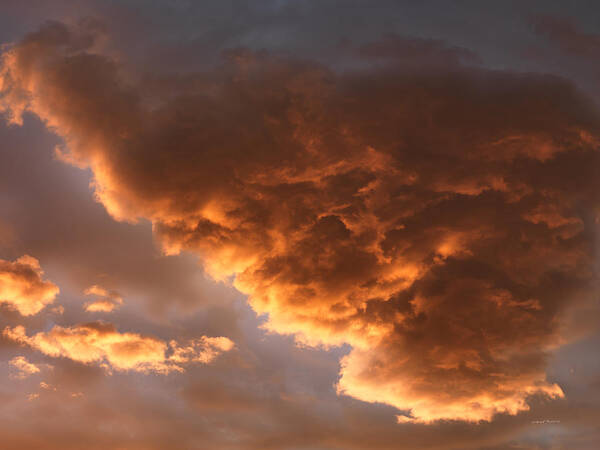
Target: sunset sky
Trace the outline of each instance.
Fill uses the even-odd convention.
[[[596,450],[600,447],[600,69],[600,4],[593,1],[200,0],[0,0],[0,450],[333,449],[541,449]]]

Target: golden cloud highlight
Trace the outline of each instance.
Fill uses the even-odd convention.
[[[113,311],[123,304],[123,298],[115,291],[109,291],[97,285],[92,285],[85,290],[83,294],[90,296],[94,296],[97,298],[90,302],[85,302],[84,307],[85,311],[90,312],[104,312],[108,313]]]
[[[51,282],[41,279],[44,273],[41,268],[38,260],[28,255],[19,258],[13,262],[0,259],[0,303],[4,303],[15,309],[22,315],[27,316],[36,314],[40,311],[47,305],[52,303],[59,292],[59,288]]]
[[[395,36],[363,50],[363,69],[340,73],[319,64],[239,50],[227,53],[221,66],[205,73],[160,79],[169,96],[149,83],[127,84],[116,61],[81,43],[94,41],[89,32],[53,23],[28,36],[5,52],[2,65],[0,106],[15,123],[25,111],[35,114],[65,141],[62,160],[93,170],[95,195],[115,219],[136,222],[140,217],[150,220],[165,252],[194,251],[215,279],[232,279],[257,313],[269,315],[265,327],[311,345],[352,345],[351,353],[342,360],[338,391],[364,400],[387,403],[410,413],[410,420],[428,422],[440,419],[489,420],[497,413],[515,414],[526,409],[529,395],[562,396],[562,390],[544,376],[548,352],[560,342],[559,325],[565,307],[593,294],[594,226],[588,213],[600,211],[599,115],[582,95],[564,80],[533,74],[515,74],[460,66],[465,54],[452,57],[453,50],[412,39],[406,46]],[[110,359],[115,366],[126,365],[104,344],[82,349],[82,360]],[[76,358],[77,351],[45,345],[46,334],[26,337],[19,338],[49,352]],[[154,355],[149,364],[164,364],[165,343],[140,343],[140,354]],[[84,343],[100,332],[86,327],[54,331]],[[173,352],[173,360],[194,359],[195,343]],[[402,52],[420,56],[417,66],[400,66]],[[368,65],[373,58],[385,59],[385,63]]]
[[[112,324],[103,322],[93,322],[69,327],[54,326],[49,332],[40,332],[31,336],[27,336],[25,328],[21,326],[4,328],[3,334],[6,338],[30,347],[52,357],[64,357],[86,364],[97,364],[109,370],[147,372],[167,374],[173,371],[181,372],[185,370],[181,364],[194,362],[209,363],[222,353],[231,350],[234,345],[228,338],[222,337],[212,338],[204,337],[186,344],[182,347],[175,341],[167,343],[157,338],[128,332],[121,333]]]
[[[34,364],[29,362],[24,356],[17,356],[9,361],[9,365],[13,368],[17,370],[17,373],[12,376],[15,378],[20,379],[24,379],[36,373],[39,373],[40,371],[39,367]]]

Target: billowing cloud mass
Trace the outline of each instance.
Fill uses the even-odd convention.
[[[95,300],[85,303],[84,307],[87,312],[111,312],[123,304],[123,298],[115,291],[109,291],[97,285],[92,285],[85,290],[83,294],[90,296],[96,296]]]
[[[180,347],[176,341],[172,341],[168,344],[157,338],[128,332],[120,333],[113,324],[102,322],[92,322],[70,327],[54,326],[49,332],[40,332],[31,336],[27,336],[25,328],[21,326],[4,328],[3,334],[6,338],[28,346],[52,357],[65,357],[85,364],[96,363],[109,370],[167,373],[174,371],[183,372],[182,364],[192,362],[209,363],[222,353],[231,350],[234,345],[228,338],[222,337],[210,338],[205,336]]]
[[[29,377],[29,376],[40,372],[40,369],[34,364],[28,361],[26,357],[22,356],[17,356],[9,361],[9,365],[18,372],[14,375],[15,378],[22,379]]]
[[[595,58],[600,54],[600,35],[585,32],[579,29],[576,24],[571,20],[546,14],[534,15],[530,18],[530,22],[536,33],[549,39],[549,41],[557,45],[565,54],[582,57]]]
[[[22,315],[27,316],[36,314],[40,311],[47,305],[52,303],[59,292],[59,288],[51,282],[42,279],[43,272],[37,259],[28,255],[24,255],[13,262],[0,259],[0,303],[4,303],[15,309]]]
[[[412,40],[404,47],[397,36],[363,48],[354,58],[385,58],[384,64],[358,64],[342,73],[315,63],[242,50],[228,52],[220,66],[204,73],[156,78],[141,76],[100,51],[91,32],[52,22],[6,51],[3,56],[0,106],[15,124],[26,111],[37,115],[66,142],[56,153],[64,161],[93,170],[95,195],[117,221],[149,220],[166,253],[194,251],[215,279],[231,278],[258,314],[268,313],[267,330],[293,335],[306,345],[351,345],[352,351],[342,360],[338,391],[365,401],[387,403],[407,412],[398,420],[428,422],[440,419],[490,420],[495,413],[515,414],[528,408],[527,397],[536,394],[561,398],[561,388],[545,378],[547,352],[561,343],[561,314],[567,306],[590,295],[593,281],[592,253],[600,190],[597,114],[570,83],[556,77],[486,70],[462,65],[466,52],[441,48],[438,42]],[[105,360],[117,369],[162,369],[196,351],[194,345],[174,352],[170,362],[165,342],[129,333],[121,334],[108,325],[92,324],[26,336],[23,329],[8,330],[9,335],[50,355],[65,356],[84,362]],[[422,58],[416,67],[404,62],[413,53]],[[430,54],[432,64],[421,63]]]

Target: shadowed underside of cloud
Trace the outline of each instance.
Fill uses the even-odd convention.
[[[40,332],[32,336],[27,336],[24,327],[5,328],[3,334],[6,338],[28,346],[52,357],[65,357],[85,364],[96,363],[108,370],[136,371],[145,373],[154,372],[167,374],[172,371],[184,372],[183,364],[194,362],[209,363],[222,353],[233,349],[234,343],[225,337],[204,337],[192,341],[181,347],[175,340],[168,344],[160,339],[128,332],[121,333],[112,324],[103,322],[92,322],[71,327],[54,326],[49,332]]]
[[[41,268],[38,259],[25,255],[13,262],[0,259],[0,303],[5,303],[16,310],[21,314],[27,316],[36,314],[40,311],[47,305],[52,303],[59,292],[58,287],[51,282],[41,279],[44,273]]]
[[[67,162],[93,170],[96,197],[116,220],[134,221],[147,217],[166,252],[195,251],[215,279],[235,276],[234,283],[258,313],[268,313],[267,328],[310,345],[351,344],[352,352],[343,359],[338,391],[366,401],[384,402],[411,412],[411,420],[427,422],[439,419],[488,420],[496,413],[516,413],[527,408],[527,397],[538,392],[555,398],[563,395],[560,387],[545,380],[546,353],[561,342],[558,330],[563,309],[591,293],[593,234],[598,212],[598,118],[591,106],[569,83],[555,77],[489,71],[462,66],[444,50],[449,63],[419,64],[420,69],[395,64],[388,53],[408,48],[412,55],[419,41],[399,46],[398,38],[365,48],[366,58],[385,56],[390,64],[341,74],[312,63],[239,50],[228,53],[222,65],[209,72],[166,78],[157,83],[125,81],[122,66],[96,48],[92,34],[53,22],[4,52],[0,82],[2,108],[16,124],[24,112],[34,113],[66,142],[56,154]],[[159,360],[164,362],[164,343],[154,342]],[[420,62],[431,48],[429,42],[419,54]],[[431,58],[440,52],[437,42]]]

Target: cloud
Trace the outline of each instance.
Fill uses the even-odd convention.
[[[447,68],[454,66],[458,66],[464,63],[480,63],[480,58],[473,52],[467,49],[456,47],[449,47],[443,40],[435,39],[421,39],[389,33],[377,41],[364,44],[355,49],[359,56],[371,60],[390,60],[402,64],[406,64],[415,68],[421,68],[434,66]]]
[[[14,375],[15,378],[22,379],[29,377],[29,376],[40,372],[39,367],[34,364],[29,362],[24,356],[17,356],[9,361],[9,365],[16,369],[18,371],[16,375]]]
[[[161,90],[136,79],[127,69],[96,49],[91,32],[52,22],[4,52],[0,106],[16,124],[24,111],[36,114],[66,142],[58,154],[63,161],[93,170],[95,195],[115,219],[132,222],[148,218],[165,252],[195,251],[214,279],[231,278],[258,314],[269,314],[265,329],[295,336],[303,344],[330,346],[349,344],[353,350],[342,360],[338,391],[365,401],[388,403],[405,412],[414,421],[429,423],[438,419],[489,420],[497,413],[515,414],[528,408],[527,399],[536,393],[551,398],[563,396],[560,387],[545,377],[548,352],[560,344],[559,326],[564,308],[592,295],[594,229],[599,211],[598,113],[572,85],[556,77],[493,71],[459,65],[462,55],[431,46],[449,56],[447,62],[415,73],[392,64],[338,73],[321,65],[242,50],[231,50],[213,71],[163,79]],[[50,345],[46,351],[86,362],[106,360],[117,369],[168,365],[165,342],[87,325],[25,337],[24,330],[12,329],[13,337],[38,348],[54,335],[74,337],[83,352]],[[104,335],[135,342],[135,356],[123,363],[107,344]],[[362,56],[389,55],[387,40]],[[172,354],[192,360],[184,346]]]
[[[92,302],[85,303],[85,310],[88,312],[112,312],[116,307],[115,303],[108,300],[103,299],[99,299]]]
[[[44,273],[41,268],[38,260],[28,255],[24,255],[13,262],[0,259],[0,303],[5,303],[18,311],[22,315],[27,316],[36,314],[40,311],[47,305],[52,303],[59,292],[59,288],[51,282],[41,279]]]
[[[585,20],[549,14],[529,14],[528,19],[531,30],[536,38],[536,45],[531,46],[524,52],[524,56],[529,61],[533,61],[567,76],[576,82],[581,88],[586,90],[596,103],[600,100],[598,86],[600,78],[600,64],[597,59],[600,54],[600,34],[595,30],[584,27]]]
[[[169,358],[170,361],[177,363],[199,362],[205,364],[209,363],[222,353],[234,349],[234,342],[225,337],[210,337],[204,336],[199,339],[191,340],[186,346],[179,346],[176,341],[171,341],[170,345],[174,351]]]
[[[535,33],[546,38],[566,54],[582,57],[592,58],[597,57],[600,53],[600,35],[583,31],[574,21],[566,18],[545,14],[538,14],[529,16],[529,21]]]
[[[87,302],[84,306],[86,312],[111,312],[123,304],[123,298],[115,291],[109,291],[97,285],[92,285],[84,291],[84,295],[93,295],[97,297],[93,302]]]
[[[2,334],[7,338],[32,348],[52,357],[65,357],[84,364],[95,363],[109,370],[132,371],[147,373],[153,372],[166,374],[172,371],[183,372],[181,364],[192,362],[209,363],[220,354],[233,348],[233,343],[225,337],[211,338],[205,337],[180,347],[175,340],[167,344],[163,341],[154,337],[140,335],[136,333],[120,333],[112,324],[103,322],[93,322],[69,327],[54,326],[49,332],[40,332],[28,337],[24,326],[6,327]],[[168,349],[173,355],[167,356]]]

